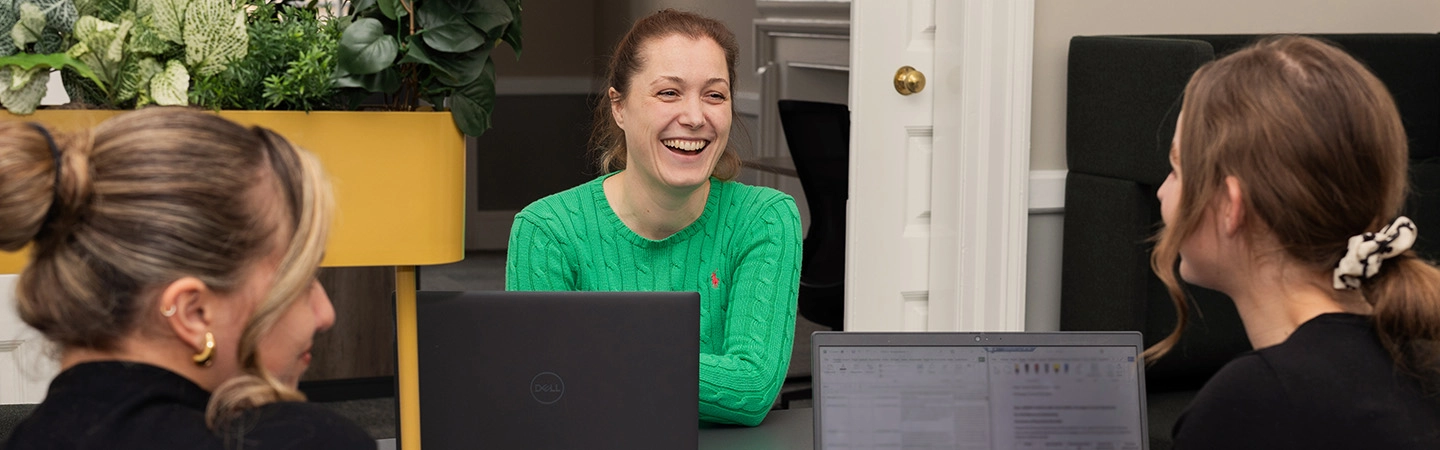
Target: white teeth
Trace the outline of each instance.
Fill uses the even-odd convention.
[[[708,143],[707,141],[701,140],[668,139],[661,142],[666,146],[680,150],[689,151],[697,151],[703,149]]]

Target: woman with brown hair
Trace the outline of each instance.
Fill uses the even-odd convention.
[[[1225,292],[1235,303],[1254,351],[1236,357],[1207,382],[1172,430],[1177,449],[1288,448],[1440,449],[1440,306],[1440,271],[1410,252],[1417,226],[1399,213],[1407,189],[1407,139],[1393,100],[1382,83],[1357,61],[1339,49],[1310,38],[1289,36],[1267,39],[1202,67],[1188,82],[1171,152],[1172,173],[1158,191],[1164,223],[1151,264],[1169,289],[1179,311],[1179,328],[1147,352],[1147,357],[1160,357],[1175,344],[1186,321],[1186,300],[1179,280]]]
[[[268,129],[242,127],[209,113],[183,109],[151,108],[114,117],[87,131],[63,135],[36,123],[0,122],[0,250],[15,251],[30,243],[32,257],[20,277],[17,299],[20,317],[58,347],[62,372],[52,381],[45,399],[11,436],[7,449],[157,448],[374,448],[376,442],[352,423],[320,407],[304,403],[296,384],[309,363],[311,337],[334,323],[334,310],[315,277],[323,252],[332,206],[330,189],[317,160]]]
[[[794,199],[773,189],[743,185],[732,180],[741,164],[730,144],[737,47],[733,34],[720,22],[691,13],[663,10],[637,21],[616,47],[609,73],[605,100],[597,107],[592,144],[600,153],[601,177],[580,186],[536,201],[517,215],[510,236],[506,274],[508,290],[695,291],[701,295],[699,414],[702,421],[756,425],[767,415],[784,380],[789,364],[795,324],[801,229]]]

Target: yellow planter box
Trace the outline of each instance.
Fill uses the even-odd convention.
[[[338,206],[327,249],[326,266],[411,266],[451,263],[464,258],[465,143],[449,112],[362,112],[222,111],[217,114],[241,124],[265,126],[318,155],[332,179]],[[0,120],[36,121],[63,131],[91,127],[122,111],[72,110],[41,110],[30,116],[16,116],[0,112]],[[19,273],[29,258],[24,252],[0,254],[0,274]]]

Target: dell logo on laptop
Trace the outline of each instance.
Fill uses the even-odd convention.
[[[560,400],[564,393],[564,382],[558,375],[552,372],[542,372],[533,377],[530,386],[530,392],[533,398],[538,402],[542,404],[552,404]]]

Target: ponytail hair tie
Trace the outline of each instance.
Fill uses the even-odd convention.
[[[1363,279],[1372,277],[1379,271],[1382,261],[1403,253],[1412,247],[1417,237],[1417,230],[1415,225],[1408,217],[1400,216],[1392,223],[1375,233],[1367,232],[1350,238],[1346,255],[1339,261],[1334,271],[1333,284],[1334,289],[1341,290],[1359,289]]]

